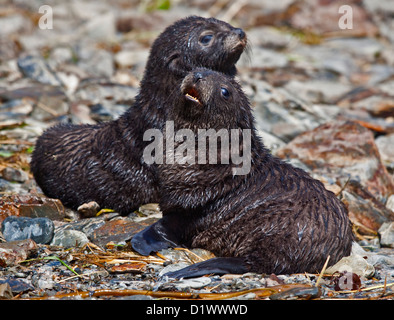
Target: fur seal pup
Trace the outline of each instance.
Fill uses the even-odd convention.
[[[343,203],[319,181],[314,179],[307,173],[271,155],[257,136],[249,102],[238,83],[228,76],[209,70],[199,69],[188,74],[183,81],[178,99],[169,113],[168,120],[173,120],[175,131],[187,137],[196,151],[187,161],[182,141],[173,144],[179,159],[172,164],[164,163],[157,166],[162,195],[160,205],[164,217],[132,238],[133,249],[143,254],[169,247],[180,246],[191,248],[204,248],[214,253],[217,257],[168,274],[176,278],[200,276],[206,274],[242,273],[248,272],[284,274],[307,272],[319,272],[330,255],[329,265],[350,254],[353,237],[347,210]],[[212,151],[209,140],[200,143],[201,129],[213,129],[218,133],[220,129],[224,129],[218,138],[212,152],[229,163],[203,164],[198,162],[199,151],[203,148],[202,155]],[[233,159],[233,150],[228,160],[219,147],[225,144],[226,132],[239,132],[238,139],[232,139],[226,146],[232,150],[239,149],[244,155],[249,153],[250,168],[243,173],[233,171],[241,167]],[[249,144],[244,142],[249,139]]]
[[[143,141],[143,134],[147,128],[161,128],[165,122],[167,110],[172,104],[172,94],[178,92],[182,80],[191,69],[202,66],[234,76],[236,72],[235,64],[247,45],[247,40],[244,31],[217,19],[192,16],[180,20],[165,29],[153,43],[135,104],[123,115],[115,121],[93,125],[78,125],[60,124],[49,129],[37,140],[31,163],[31,170],[37,183],[47,196],[60,199],[67,207],[75,208],[84,203],[95,201],[102,207],[111,208],[122,214],[127,214],[137,209],[141,204],[159,201],[158,185],[155,177],[154,166],[147,165],[142,158],[144,148],[149,142]]]

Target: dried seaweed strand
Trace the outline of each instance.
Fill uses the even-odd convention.
[[[328,255],[328,256],[323,267],[317,280],[315,284],[316,288],[317,287],[327,267],[328,263],[330,259],[330,255]]]
[[[197,293],[193,292],[189,293],[183,292],[156,291],[138,290],[126,289],[128,290],[111,290],[105,289],[93,291],[88,291],[76,292],[65,294],[59,294],[49,297],[41,297],[26,299],[29,300],[43,300],[56,298],[59,299],[73,297],[87,298],[90,297],[115,296],[145,295],[147,295],[157,298],[187,299],[200,300],[219,300],[228,299],[247,294],[248,293],[255,293],[256,297],[262,298],[263,297],[267,297],[273,294],[285,291],[297,287],[306,287],[311,288],[308,286],[297,284],[288,284],[286,285],[280,285],[267,288],[256,288],[242,291],[225,293]]]

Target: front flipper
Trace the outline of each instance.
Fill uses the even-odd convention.
[[[182,269],[164,274],[164,275],[169,277],[178,279],[183,278],[189,278],[198,277],[209,274],[214,274],[221,275],[230,273],[231,274],[242,274],[248,272],[248,270],[245,265],[243,258],[229,257],[217,257],[219,258],[214,258],[198,263],[192,265]]]
[[[160,251],[160,250],[172,247],[180,247],[175,241],[170,240],[170,236],[171,232],[164,227],[161,219],[152,225],[146,228],[138,233],[132,238],[131,242],[133,249],[142,255],[148,255],[152,252]]]

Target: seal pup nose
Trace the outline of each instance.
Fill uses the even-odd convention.
[[[195,72],[194,75],[194,81],[195,83],[202,79],[203,78],[203,74],[200,72]]]
[[[240,28],[235,28],[234,31],[239,37],[242,41],[244,39],[246,35],[244,31]]]

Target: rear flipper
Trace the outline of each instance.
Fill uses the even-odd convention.
[[[164,275],[169,277],[178,279],[183,278],[189,278],[198,277],[209,274],[214,274],[221,275],[230,273],[233,274],[242,274],[248,272],[248,270],[245,265],[243,258],[229,257],[217,257],[219,258],[214,258],[198,263],[192,265],[182,269],[164,274]]]
[[[146,228],[138,233],[132,238],[131,242],[133,249],[142,255],[148,255],[152,252],[156,252],[166,248],[175,247],[181,247],[176,242],[169,239],[175,237],[171,236],[171,232],[163,226],[163,218],[152,225]]]

